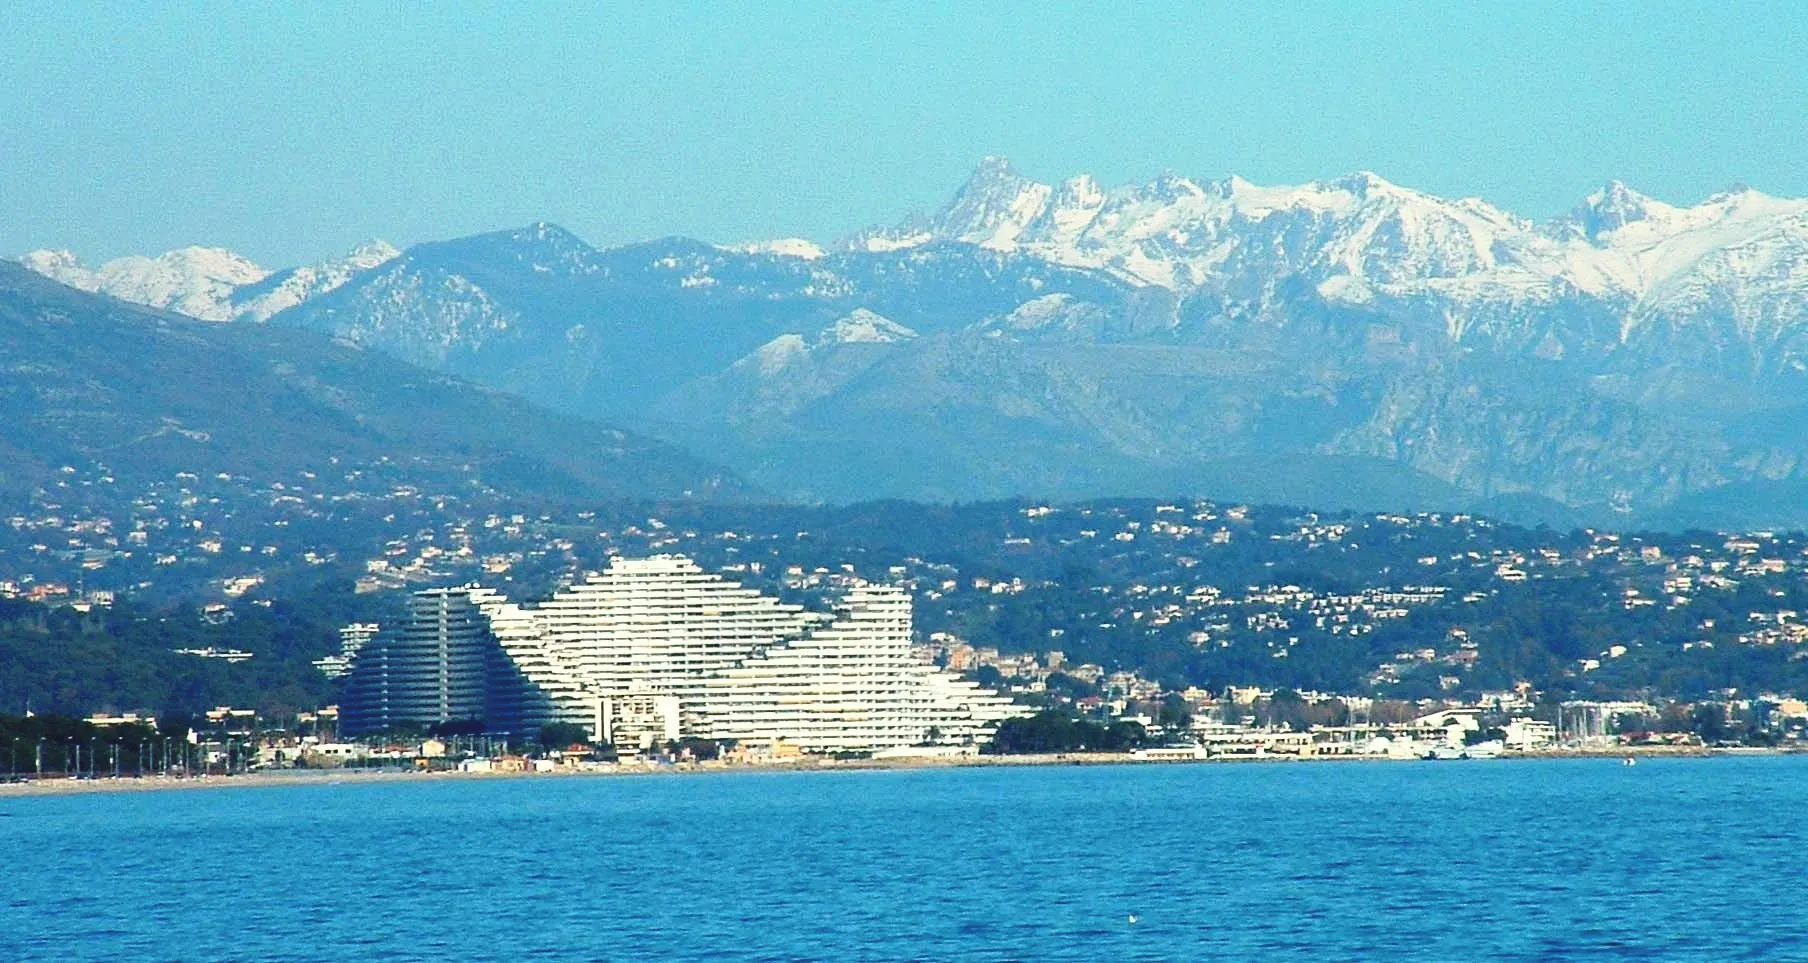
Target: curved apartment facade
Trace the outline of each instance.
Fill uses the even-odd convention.
[[[498,703],[508,698],[494,676],[507,669],[490,629],[489,621],[464,589],[436,589],[414,593],[408,600],[406,615],[365,644],[355,656],[341,703],[341,727],[348,733],[378,732],[402,725],[424,726],[455,720],[499,720]]]
[[[343,712],[355,733],[406,721],[422,724],[427,714],[484,704],[490,728],[526,731],[546,721],[573,721],[590,726],[598,737],[619,743],[680,736],[747,741],[779,739],[815,751],[880,749],[917,743],[934,733],[953,741],[983,741],[1000,720],[1023,711],[1003,697],[917,659],[912,647],[912,606],[909,594],[894,586],[857,584],[838,601],[832,613],[811,612],[710,573],[681,556],[613,560],[610,567],[534,606],[522,606],[480,586],[418,593],[392,643],[367,646],[353,669]],[[481,697],[470,687],[480,677]]]

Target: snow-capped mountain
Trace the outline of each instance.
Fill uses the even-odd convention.
[[[233,318],[232,301],[235,290],[262,280],[270,273],[244,257],[222,248],[187,247],[152,257],[133,255],[111,260],[96,269],[86,268],[72,252],[40,250],[27,253],[20,260],[26,267],[80,290],[106,294],[125,301],[170,310],[209,321],[224,321]]]
[[[1018,176],[1002,158],[987,158],[945,208],[926,219],[913,219],[895,229],[862,235],[853,245],[889,249],[940,240],[970,243],[1005,251],[1024,251],[1057,263],[1109,271],[1132,281],[1186,291],[1258,266],[1392,283],[1473,273],[1519,262],[1517,247],[1536,231],[1532,225],[1477,200],[1449,201],[1400,187],[1368,172],[1297,187],[1260,187],[1236,177],[1203,183],[1169,173],[1149,182],[1105,190],[1084,174],[1052,187]]]
[[[811,404],[833,396],[896,349],[921,337],[917,331],[861,307],[825,325],[811,335],[791,331],[772,338],[718,374],[693,379],[661,402],[663,410],[682,420],[700,411],[710,411],[729,423],[756,433],[779,425]]]
[[[1135,315],[1124,284],[1109,277],[964,245],[933,245],[887,254],[826,254],[818,259],[773,251],[745,252],[682,239],[668,239],[599,252],[553,224],[416,246],[334,291],[273,317],[273,323],[308,327],[554,405],[631,418],[689,379],[718,373],[772,341],[776,353],[794,338],[798,345],[874,343],[963,327],[1010,312],[1023,302],[1055,290]]]
[[[726,250],[750,254],[772,254],[812,260],[824,257],[826,253],[822,247],[807,239],[791,237],[726,246]]]
[[[735,369],[749,369],[768,379],[805,358],[847,345],[890,345],[918,338],[917,332],[862,307],[827,326],[809,338],[797,333],[782,334],[765,343],[748,356],[735,363]]]
[[[400,252],[381,240],[361,244],[343,258],[272,273],[238,254],[222,248],[186,247],[153,257],[134,255],[108,261],[97,269],[87,269],[73,253],[65,250],[36,250],[19,258],[25,267],[75,288],[210,321],[265,320],[279,312],[339,286],[355,273],[382,264]]]
[[[1541,518],[1669,518],[1741,524],[1808,523],[1808,208],[1808,204],[1737,187],[1692,206],[1669,205],[1612,182],[1558,218],[1536,222],[1473,198],[1449,200],[1365,173],[1282,188],[1166,174],[1144,183],[1103,188],[1087,175],[1043,185],[988,157],[941,210],[823,247],[795,237],[726,247],[676,237],[600,251],[550,223],[394,250],[364,249],[342,262],[274,274],[187,303],[202,316],[258,319],[310,329],[578,414],[627,422],[722,459],[771,492],[826,499],[1198,492],[1296,503],[1558,510]],[[33,269],[94,290],[104,281],[62,252],[33,252]]]
[[[277,272],[256,283],[242,286],[233,293],[231,304],[234,319],[262,322],[279,312],[336,289],[356,273],[379,266],[398,256],[401,252],[386,241],[374,240],[359,245],[342,258]]]
[[[1103,190],[1084,175],[1051,187],[1018,175],[1001,158],[987,158],[948,204],[931,217],[909,219],[897,228],[858,235],[844,249],[894,250],[943,240],[1032,255],[1060,264],[1107,271],[1135,283],[1220,295],[1233,304],[1261,307],[1265,292],[1280,278],[1309,283],[1328,302],[1352,306],[1420,299],[1450,314],[1450,335],[1462,338],[1477,307],[1546,303],[1579,295],[1615,303],[1621,314],[1621,339],[1665,315],[1694,314],[1731,288],[1744,327],[1760,326],[1797,303],[1786,291],[1792,267],[1808,256],[1808,200],[1781,200],[1741,187],[1681,209],[1643,196],[1616,181],[1586,199],[1571,215],[1540,225],[1476,199],[1449,200],[1395,185],[1370,172],[1292,187],[1260,187],[1236,177],[1204,183],[1169,174],[1150,182]]]

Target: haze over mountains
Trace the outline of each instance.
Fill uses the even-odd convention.
[[[383,263],[401,253],[386,242],[378,240],[359,245],[344,257],[314,265],[272,272],[233,252],[219,248],[187,247],[153,257],[127,255],[90,270],[71,252],[64,250],[36,250],[20,258],[26,267],[79,290],[100,293],[142,305],[166,309],[208,321],[245,320],[262,321],[313,296],[332,290],[357,272]]]
[[[16,508],[46,488],[63,508],[86,497],[128,508],[149,486],[168,485],[179,476],[236,475],[279,492],[332,496],[386,494],[403,485],[430,496],[498,495],[528,500],[612,497],[701,498],[738,495],[744,488],[731,474],[663,445],[607,426],[540,410],[529,404],[306,331],[263,325],[218,325],[76,291],[6,262],[0,262],[0,446],[0,490]]]
[[[207,318],[313,329],[564,411],[637,427],[728,465],[774,494],[828,500],[1189,493],[1330,507],[1469,507],[1521,518],[1734,526],[1808,524],[1808,341],[1808,204],[1738,187],[1683,209],[1612,183],[1557,220],[1537,224],[1475,199],[1445,200],[1364,173],[1291,188],[1168,176],[1109,190],[1084,177],[1041,185],[988,158],[942,210],[825,246],[793,238],[726,248],[675,237],[601,252],[548,223],[408,248],[363,248],[344,261],[274,275],[226,252],[195,249],[86,270],[65,252],[32,252],[25,264],[74,285]]]

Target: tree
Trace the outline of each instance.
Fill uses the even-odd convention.
[[[1726,725],[1724,706],[1715,703],[1701,704],[1695,709],[1691,717],[1694,730],[1703,742],[1711,745],[1725,740],[1729,734]]]
[[[1049,672],[1044,683],[1050,693],[1064,694],[1073,700],[1101,694],[1098,686],[1060,671]]]
[[[1096,747],[1105,751],[1121,752],[1141,747],[1147,740],[1147,733],[1142,724],[1130,721],[1121,720],[1113,723],[1104,730],[1103,736]]]
[[[1505,742],[1506,736],[1504,730],[1498,727],[1491,727],[1484,729],[1477,729],[1466,732],[1463,737],[1465,745],[1473,746],[1484,742],[1495,741]]]
[[[538,742],[544,751],[560,750],[574,745],[581,745],[590,743],[589,731],[583,726],[571,723],[556,723],[543,724],[538,733]]]
[[[169,739],[186,739],[193,728],[194,717],[186,713],[180,712],[167,712],[160,715],[157,722],[157,729],[160,735]]]
[[[1157,723],[1165,730],[1171,731],[1189,729],[1193,721],[1190,709],[1182,696],[1170,693],[1164,700],[1157,714]]]
[[[1082,735],[1075,720],[1064,712],[1052,709],[1040,712],[1032,716],[1007,719],[999,726],[990,745],[990,751],[999,754],[1020,754],[1070,751],[1081,747]]]
[[[1050,708],[1031,716],[1010,719],[1001,724],[994,737],[988,751],[999,754],[1053,753],[1088,750],[1099,751],[1124,751],[1143,745],[1148,737],[1141,724],[1120,720],[1107,727],[1087,720],[1076,719],[1064,711]]]

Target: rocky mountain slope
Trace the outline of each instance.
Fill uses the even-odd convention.
[[[626,431],[537,409],[526,403],[301,330],[257,325],[210,324],[70,289],[10,263],[0,262],[0,470],[0,491],[14,504],[61,477],[101,478],[125,503],[146,486],[187,475],[231,474],[268,482],[319,477],[350,494],[374,484],[386,493],[396,484],[441,493],[502,492],[529,499],[686,498],[731,495],[744,490],[733,474]]]
[[[203,320],[222,321],[232,318],[231,301],[237,288],[261,281],[269,272],[242,256],[222,248],[188,247],[153,257],[134,255],[112,260],[95,269],[86,268],[72,252],[44,250],[30,252],[21,258],[22,265],[79,290],[104,294],[132,303],[170,310]]]
[[[136,255],[115,259],[91,270],[73,253],[65,250],[35,250],[19,259],[23,266],[74,288],[209,321],[249,320],[262,322],[278,312],[336,288],[359,271],[375,267],[396,256],[400,251],[379,239],[359,245],[342,258],[313,265],[272,272],[229,250],[193,246],[151,257]]]
[[[822,247],[797,238],[726,248],[675,238],[598,252],[552,224],[417,246],[299,295],[272,323],[318,330],[564,410],[621,420],[730,463],[770,490],[804,498],[1051,496],[1185,492],[1341,506],[1477,507],[1535,519],[1808,525],[1808,341],[1808,204],[1735,187],[1692,207],[1673,207],[1612,183],[1551,222],[1536,223],[1474,199],[1444,200],[1364,173],[1290,188],[1167,176],[1107,189],[1084,177],[1042,185],[989,158],[941,210]]]

